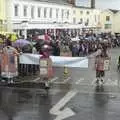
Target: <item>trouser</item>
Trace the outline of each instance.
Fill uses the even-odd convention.
[[[103,80],[103,78],[105,75],[105,71],[102,71],[96,70],[96,77],[98,80],[101,79]]]

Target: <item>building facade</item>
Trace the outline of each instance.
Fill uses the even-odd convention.
[[[62,0],[58,2],[59,1],[50,0],[47,2],[44,0],[9,0],[10,2],[10,3],[6,5],[9,6],[7,18],[8,18],[8,21],[13,25],[9,28],[13,28],[11,29],[19,34],[23,34],[26,37],[28,31],[33,30],[40,30],[44,29],[45,30],[50,29],[54,29],[54,31],[57,29],[75,29],[80,31],[80,29],[85,28],[93,29],[94,28],[98,28],[98,24],[100,23],[100,10],[87,8],[76,7],[73,5],[68,3],[68,0]]]
[[[108,9],[107,10],[103,10],[101,13],[101,23],[102,23],[101,27],[102,25],[101,30],[103,32],[109,32],[116,33],[120,33],[120,25],[119,27],[120,21],[120,11],[116,10]]]
[[[5,10],[6,1],[4,0],[0,0],[0,31],[5,31],[6,29],[6,8]]]
[[[115,17],[113,12],[109,10],[103,10],[101,13],[101,20],[102,26],[101,31],[106,32],[112,32],[113,34],[114,30],[115,24],[114,22],[115,18],[113,17]]]

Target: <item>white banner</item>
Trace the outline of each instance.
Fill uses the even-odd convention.
[[[58,57],[54,56],[50,56],[51,60],[52,58],[53,66],[65,67],[63,66],[70,67],[77,67],[84,68],[88,68],[88,61],[87,57],[64,57],[62,56]],[[19,59],[20,63],[21,64],[30,64],[39,65],[40,56],[42,55],[30,54],[23,54],[21,55],[20,56],[20,61]]]

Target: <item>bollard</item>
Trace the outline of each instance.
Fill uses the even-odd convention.
[[[68,68],[64,66],[64,78],[65,80],[68,76],[69,75]]]

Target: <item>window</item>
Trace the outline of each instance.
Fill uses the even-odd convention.
[[[110,21],[110,16],[106,16],[106,21]]]
[[[49,13],[51,19],[52,17],[52,8],[50,8],[50,15]]]
[[[91,12],[87,11],[86,14],[89,15],[90,13]]]
[[[74,16],[73,20],[73,24],[76,24],[76,18]]]
[[[73,14],[76,14],[76,12],[77,11],[73,10]]]
[[[47,8],[44,8],[44,18],[48,17],[47,16]]]
[[[34,6],[32,6],[31,9],[31,18],[34,18]]]
[[[19,6],[17,5],[15,5],[14,8],[14,15],[16,16],[20,16],[18,14],[19,10]]]
[[[86,22],[89,23],[89,19],[88,18]]]
[[[67,10],[67,19],[69,19],[69,14],[70,16],[69,10]]]
[[[89,21],[88,17],[85,23],[85,26],[88,26],[89,22]]]
[[[23,14],[25,18],[27,15],[27,6],[24,6]]]
[[[98,21],[100,21],[100,15],[98,15]]]
[[[38,17],[42,16],[41,15],[41,9],[42,8],[38,7]]]
[[[112,25],[110,24],[105,24],[105,29],[111,29]]]
[[[97,20],[96,15],[94,16],[95,18],[95,23]]]
[[[64,16],[64,11],[63,8],[61,12],[62,12],[61,15],[62,20]]]
[[[56,9],[56,18],[58,18],[59,9]]]
[[[83,14],[83,11],[80,11],[80,14]]]
[[[81,18],[80,17],[80,22],[78,23],[82,24],[83,23],[83,19]]]

